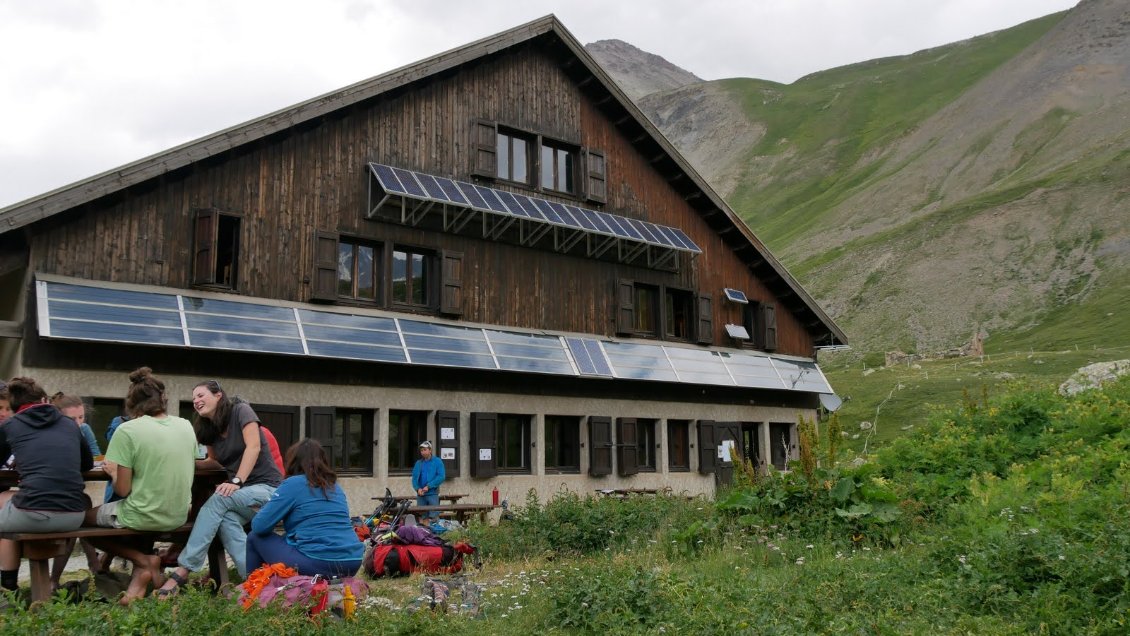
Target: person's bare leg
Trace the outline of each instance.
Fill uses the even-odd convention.
[[[53,590],[58,588],[60,584],[61,576],[63,574],[75,547],[76,539],[69,539],[66,544],[64,554],[53,559],[50,575],[51,584]]]
[[[95,546],[85,539],[81,539],[80,544],[87,559],[88,567],[92,575],[100,572],[102,568],[102,560]]]
[[[130,582],[125,593],[118,602],[122,605],[128,605],[134,601],[145,596],[150,582],[153,580],[151,570],[144,567],[139,567],[135,564]]]
[[[165,582],[165,575],[160,572],[160,557],[149,552],[153,547],[153,543],[147,541],[144,547],[139,547],[137,543],[126,541],[116,541],[109,537],[96,538],[92,537],[90,541],[94,547],[105,552],[113,557],[121,557],[133,564],[133,581],[138,581],[138,570],[145,569],[149,574],[146,578],[146,583],[152,582],[157,588]],[[141,589],[141,594],[145,595],[145,590]]]

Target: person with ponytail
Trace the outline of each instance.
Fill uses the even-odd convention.
[[[352,576],[360,568],[364,549],[353,528],[346,497],[320,443],[310,439],[304,439],[289,448],[286,455],[286,478],[272,497],[252,519],[251,532],[247,538],[247,569],[252,572],[264,563],[283,563],[296,569],[299,574],[310,576],[321,575],[326,578]],[[275,535],[274,530],[279,521],[283,523],[285,536]]]
[[[0,532],[69,532],[80,528],[89,505],[82,473],[93,468],[93,456],[74,422],[49,403],[44,389],[32,378],[16,377],[7,384],[11,407],[16,413],[0,427],[0,457],[15,456],[20,479],[19,490],[0,493]],[[3,539],[0,543],[0,586],[8,590],[16,589],[20,555],[18,543]]]
[[[198,384],[193,389],[193,406],[197,414],[195,425],[197,441],[207,447],[207,459],[197,462],[200,468],[224,469],[228,478],[202,506],[195,520],[188,542],[178,556],[178,567],[172,572],[163,588],[158,591],[158,597],[166,597],[187,583],[188,573],[202,570],[206,562],[208,548],[217,534],[233,561],[240,577],[247,577],[246,556],[247,536],[243,526],[251,521],[258,509],[269,500],[282,480],[281,474],[271,455],[261,429],[258,417],[247,402],[229,397],[217,381],[209,380]]]
[[[146,531],[168,531],[182,526],[187,520],[191,505],[192,487],[195,471],[196,437],[192,425],[187,420],[167,414],[167,396],[164,383],[147,367],[142,367],[129,374],[131,383],[125,403],[130,419],[119,426],[109,444],[103,468],[110,475],[115,493],[123,498],[88,510],[85,522],[90,525]],[[159,587],[163,581],[159,557],[152,554],[152,540],[135,537],[93,537],[89,540],[97,547],[114,556],[122,557],[134,563],[132,578],[120,602],[124,605],[144,596],[150,582]]]

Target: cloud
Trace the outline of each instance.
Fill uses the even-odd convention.
[[[930,3],[883,0],[653,0],[646,2],[515,0],[492,1],[240,0],[58,0],[29,2],[0,0],[0,82],[8,97],[0,102],[0,207],[493,34],[554,12],[581,42],[616,38],[658,55],[706,79],[740,76],[787,81],[815,71],[878,57],[904,54],[1002,28],[1070,6],[1069,0],[936,0]]]

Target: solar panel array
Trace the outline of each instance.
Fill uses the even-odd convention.
[[[404,364],[508,371],[582,377],[611,378],[824,393],[833,392],[816,363],[742,351],[725,351],[665,345],[657,342],[629,342],[546,333],[532,333],[372,314],[362,315],[310,309],[304,306],[220,299],[157,291],[126,290],[87,283],[38,280],[37,285],[38,328],[42,337],[106,342],[230,350]]]
[[[473,209],[481,212],[511,216],[521,219],[633,241],[685,252],[701,253],[701,249],[680,229],[539,198],[380,164],[370,163],[370,169],[383,190],[387,193],[423,201],[429,201]]]

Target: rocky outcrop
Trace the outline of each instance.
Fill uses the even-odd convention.
[[[1104,383],[1112,381],[1122,376],[1130,374],[1130,360],[1123,360],[1095,363],[1081,368],[1059,387],[1058,391],[1061,395],[1070,396],[1084,391],[1101,387]]]

